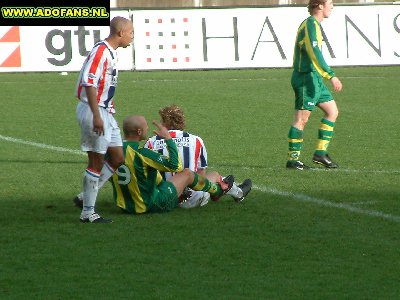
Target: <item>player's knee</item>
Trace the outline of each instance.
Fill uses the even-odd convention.
[[[189,177],[193,176],[192,173],[193,173],[190,169],[186,168],[181,171],[185,176]]]
[[[124,157],[120,157],[116,160],[115,164],[114,169],[116,169],[121,166],[125,162]]]
[[[108,160],[108,164],[114,169],[116,169],[126,162],[124,161],[124,157],[122,156],[117,156],[113,157],[114,158]]]
[[[326,115],[326,119],[334,121],[338,118],[339,112],[337,108],[330,110]]]
[[[186,168],[184,169],[179,173],[182,173],[185,178],[186,178],[187,184],[191,184],[193,182],[194,178],[194,176],[193,172],[189,169]]]
[[[309,118],[307,117],[303,118],[300,120],[300,125],[304,128],[308,122]]]
[[[300,130],[303,130],[305,127],[308,121],[308,117],[301,117],[303,118],[298,118],[294,124],[292,125],[296,128]]]
[[[339,115],[339,111],[337,108],[334,113],[335,115],[335,120]]]

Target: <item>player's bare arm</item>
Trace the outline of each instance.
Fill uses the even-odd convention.
[[[342,89],[342,84],[338,77],[333,77],[330,79],[334,89],[336,92],[340,92]]]
[[[88,103],[93,114],[93,131],[99,135],[104,135],[104,126],[102,118],[100,116],[98,105],[96,97],[96,89],[91,86],[87,86],[89,87],[85,87],[88,99]]]
[[[165,126],[161,124],[156,121],[151,122],[158,128],[158,132],[157,130],[153,130],[153,133],[157,135],[166,140],[172,139],[171,138],[171,136],[168,130]]]

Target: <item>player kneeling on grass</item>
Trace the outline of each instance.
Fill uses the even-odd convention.
[[[204,142],[202,138],[189,132],[185,131],[186,120],[183,110],[178,106],[173,104],[160,109],[159,114],[161,118],[161,124],[167,128],[178,149],[183,167],[187,168],[204,176],[210,177],[218,181],[220,176],[216,171],[207,171],[207,152]],[[189,197],[183,202],[179,203],[180,208],[192,208],[206,205],[210,198],[209,193],[201,191],[194,191],[189,189]],[[231,189],[226,193],[232,196],[235,201],[239,202],[243,201],[252,188],[252,182],[249,178],[243,181],[243,183],[238,185],[234,182]],[[157,135],[149,138],[144,147],[154,150],[163,155],[168,155],[168,150],[164,139]],[[167,172],[162,175],[168,179],[176,173]],[[232,181],[234,177],[230,178],[224,180]]]
[[[139,147],[139,142],[147,139],[148,127],[147,120],[142,116],[132,115],[125,118],[123,125],[123,130],[125,139],[123,143],[125,162],[114,174],[111,180],[113,187],[115,200],[118,207],[129,213],[165,212],[177,207],[181,196],[185,188],[189,187],[194,190],[208,192],[213,200],[216,200],[231,189],[233,184],[233,176],[228,176],[223,180],[219,180],[221,176],[214,174],[206,177],[198,174],[188,169],[182,169],[182,165],[180,160],[177,147],[166,127],[156,122],[152,122],[158,129],[153,132],[164,139],[168,150],[169,156],[162,155],[156,152],[146,148]],[[180,172],[165,181],[160,172]]]

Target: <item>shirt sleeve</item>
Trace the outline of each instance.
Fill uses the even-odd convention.
[[[105,45],[100,45],[92,50],[88,58],[83,70],[81,85],[84,86],[92,86],[97,88],[99,82],[101,77],[104,76],[104,69],[107,62],[107,58],[104,54],[106,47]]]
[[[162,172],[178,172],[183,169],[182,164],[179,158],[179,155],[177,147],[175,143],[172,139],[168,139],[170,140],[166,140],[167,149],[169,153],[169,156],[162,155],[156,152],[146,148],[142,148],[140,151],[144,158],[145,163],[154,168]]]
[[[307,22],[305,30],[306,40],[306,50],[314,67],[319,74],[323,77],[327,79],[331,79],[335,75],[333,71],[327,64],[322,54],[321,49],[322,38],[321,29],[318,22],[310,18]]]
[[[198,141],[200,146],[199,157],[198,156],[197,166],[199,169],[203,169],[207,167],[208,166],[207,157],[207,151],[203,140],[199,137],[198,136]]]

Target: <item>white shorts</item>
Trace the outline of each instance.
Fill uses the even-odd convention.
[[[207,192],[201,191],[192,191],[192,196],[186,201],[179,204],[179,207],[187,209],[191,208],[200,207],[205,205],[209,202],[210,196],[211,195]]]
[[[93,131],[93,115],[91,110],[88,104],[84,102],[80,101],[78,105],[77,104],[76,115],[80,126],[81,132],[81,150],[86,152],[90,151],[102,154],[106,154],[108,147],[122,147],[122,142],[121,133],[117,123],[114,118],[113,114],[109,113],[105,108],[99,107],[99,112],[104,124],[104,135],[100,136]]]

